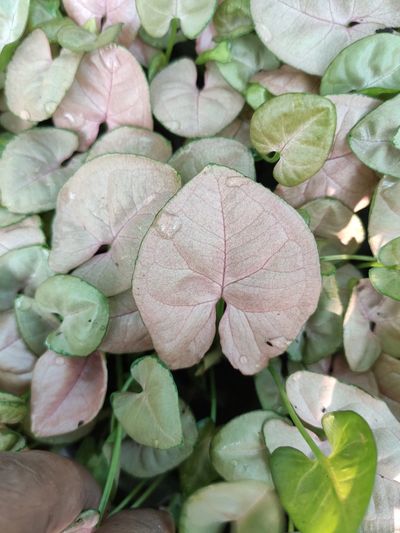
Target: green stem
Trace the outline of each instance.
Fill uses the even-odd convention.
[[[290,516],[289,515],[288,526],[288,533],[294,533],[295,531],[294,523],[293,522]]]
[[[211,368],[209,373],[210,377],[211,402],[210,415],[211,420],[215,423],[216,423],[217,413],[217,397],[216,386],[215,373],[214,368]]]
[[[136,485],[120,503],[113,510],[109,515],[109,517],[110,517],[124,509],[139,492],[140,492],[147,482],[147,480],[142,480],[141,482]]]
[[[104,516],[113,488],[119,467],[120,463],[121,449],[123,430],[121,425],[113,414],[111,421],[111,426],[113,428],[114,439],[111,459],[106,481],[99,506],[100,522]],[[126,392],[134,379],[131,374],[120,391]]]
[[[308,433],[292,406],[290,402],[285,389],[282,383],[279,375],[275,368],[271,364],[268,368],[276,384],[280,394],[282,400],[288,412],[290,417],[304,439],[317,459],[325,461],[325,457],[324,455]]]
[[[322,256],[320,257],[321,261],[328,261],[332,262],[337,261],[349,261],[353,260],[356,261],[376,261],[375,257],[371,256],[357,255],[339,254],[341,255],[334,255]]]
[[[140,507],[140,506],[154,491],[160,484],[163,480],[165,478],[165,474],[163,474],[155,479],[144,492],[134,503],[131,507],[132,509]]]
[[[171,29],[167,44],[167,47],[165,53],[166,64],[168,64],[170,60],[173,48],[174,47],[177,33],[178,25],[178,19],[174,18],[171,22]]]

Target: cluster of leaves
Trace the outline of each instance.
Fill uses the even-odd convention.
[[[400,13],[395,0],[310,2],[301,0],[1,0],[0,9],[0,531],[24,533],[35,526],[37,533],[150,532],[212,533],[223,530],[228,522],[235,533],[355,533],[391,533],[400,529],[400,245],[400,32]]]

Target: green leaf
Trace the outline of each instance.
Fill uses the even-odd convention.
[[[29,6],[29,0],[2,0],[0,3],[0,54],[6,45],[15,41],[22,35],[28,18]]]
[[[395,145],[394,139],[395,139],[399,128],[400,120],[400,95],[385,102],[362,118],[352,129],[349,134],[348,140],[351,149],[354,153],[364,164],[377,171],[383,173],[399,178],[400,176],[400,151]]]
[[[293,186],[303,182],[320,170],[328,156],[333,142],[336,125],[336,117],[335,106],[327,99],[316,95],[293,93],[278,96],[268,101],[256,110],[252,118],[250,126],[250,135],[252,144],[265,159],[272,162],[278,161],[274,168],[273,175],[278,182],[286,186]]]
[[[368,36],[357,41],[342,50],[329,65],[322,79],[320,89],[321,95],[339,94],[353,92],[362,92],[371,96],[377,96],[390,90],[396,92],[400,91],[400,67],[398,59],[400,52],[400,36],[386,33],[381,33]],[[374,89],[372,95],[370,89]]]
[[[217,61],[220,63],[227,63],[232,60],[232,56],[230,52],[231,46],[230,42],[226,41],[221,41],[218,45],[211,49],[205,51],[199,55],[195,61],[197,65],[201,65],[206,63],[209,61]]]
[[[206,419],[198,423],[199,429],[199,435],[193,451],[189,458],[180,465],[180,479],[183,492],[188,496],[200,488],[214,481],[219,477],[211,462],[210,455],[210,445],[213,437],[216,431],[215,425],[211,419]]]
[[[193,449],[198,437],[198,432],[195,420],[189,408],[180,400],[180,411],[183,434],[183,441],[180,445],[164,450],[148,446],[144,446],[128,438],[123,441],[121,452],[121,469],[134,477],[143,478],[148,478],[153,477],[173,469],[180,464],[193,453]]]
[[[105,334],[109,317],[108,300],[102,293],[90,284],[76,277],[68,275],[55,275],[40,285],[36,292],[35,299],[43,310],[61,317],[61,322],[56,330],[49,334],[45,342],[48,348],[63,355],[86,356],[93,352],[100,344]]]
[[[23,248],[13,250],[0,257],[0,311],[12,308],[17,294],[22,292],[29,296],[33,296],[34,292],[39,285],[53,274],[48,265],[48,251],[40,246],[30,246]]]
[[[217,2],[216,0],[153,0],[150,2],[147,0],[136,0],[136,5],[142,25],[147,33],[153,37],[160,38],[166,34],[170,26],[171,21],[175,18],[179,19],[182,32],[190,39],[195,38],[203,29],[211,19],[215,10]]]
[[[273,488],[272,478],[268,464],[268,454],[262,434],[262,430],[264,423],[272,418],[280,418],[277,414],[271,411],[252,411],[244,414],[233,419],[221,429],[213,439],[211,447],[211,459],[214,466],[221,476],[227,481],[235,481],[245,479],[252,479],[262,481]]]
[[[28,25],[28,29],[30,32],[45,23],[53,19],[60,18],[62,17],[60,9],[60,0],[30,0],[29,16]]]
[[[396,300],[400,301],[400,270],[397,268],[376,267],[369,270],[369,278],[374,288],[379,292],[384,295]]]
[[[258,83],[249,83],[246,89],[245,97],[247,104],[255,110],[259,108],[263,104],[272,97],[271,93],[264,87]]]
[[[26,442],[24,437],[18,433],[4,426],[5,427],[0,427],[0,452],[7,451],[12,451],[16,452],[21,450],[21,449],[25,448]]]
[[[388,242],[383,246],[379,249],[378,256],[379,261],[383,264],[387,266],[400,266],[400,237],[398,237]]]
[[[250,0],[225,0],[218,6],[213,19],[213,24],[217,34],[214,40],[217,41],[225,39],[234,39],[250,33],[254,27],[250,9]]]
[[[322,419],[323,428],[332,447],[332,452],[328,457],[322,454],[314,459],[309,458],[297,449],[282,446],[273,452],[270,461],[273,478],[283,505],[299,530],[303,533],[354,533],[360,525],[368,506],[374,485],[377,460],[377,449],[371,429],[361,416],[351,411],[337,411],[325,415]]]
[[[197,491],[186,500],[182,510],[179,529],[180,533],[218,533],[223,531],[224,524],[233,523],[232,531],[236,533],[284,533],[284,520],[281,507],[275,491],[262,482],[253,480],[242,480],[240,481],[219,483],[207,486]]]
[[[147,356],[134,361],[130,369],[131,375],[136,383],[140,385],[142,392],[117,392],[112,395],[112,406],[115,415],[128,435],[138,443],[160,449],[168,449],[181,444],[183,438],[180,414],[178,392],[172,375],[168,368],[156,357]]]
[[[24,418],[26,414],[27,410],[26,402],[23,398],[4,392],[0,392],[0,424],[16,424],[21,422]]]
[[[287,410],[283,403],[275,382],[268,368],[266,368],[254,376],[255,386],[258,399],[263,409],[273,411],[280,415],[287,415]],[[281,358],[274,358],[269,364],[274,366],[277,372],[281,375],[282,369]]]
[[[158,72],[162,70],[168,63],[167,58],[164,52],[160,51],[159,50],[152,58],[149,64],[148,69],[148,78],[150,82],[151,82]]]
[[[39,356],[43,354],[47,349],[45,342],[48,335],[59,326],[59,321],[55,318],[53,314],[45,311],[37,303],[34,299],[23,295],[16,298],[14,305],[17,323],[19,332],[24,342],[33,353]]]
[[[255,34],[250,34],[236,39],[231,42],[230,50],[231,60],[226,63],[216,63],[220,72],[231,86],[241,93],[245,92],[248,82],[255,73],[261,70],[273,70],[279,67],[280,62],[275,55],[266,48]]]

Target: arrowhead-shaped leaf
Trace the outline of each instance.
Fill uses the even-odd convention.
[[[299,530],[303,533],[354,533],[360,525],[368,506],[374,485],[377,459],[376,445],[371,429],[362,417],[352,411],[340,411],[326,414],[322,419],[323,428],[332,447],[330,456],[319,455],[313,461],[297,449],[286,447],[275,449],[270,459],[272,475],[283,505]]]
[[[283,352],[298,333],[301,327],[316,307],[320,290],[320,267],[314,239],[302,218],[293,210],[267,189],[230,169],[219,166],[208,166],[180,190],[158,215],[142,243],[133,277],[133,294],[144,323],[148,328],[158,355],[172,368],[188,367],[199,361],[212,344],[215,332],[215,306],[222,296],[228,305],[219,326],[222,349],[234,367],[247,374],[255,373],[265,366],[270,358]]]
[[[143,445],[161,449],[168,449],[181,444],[183,438],[177,389],[171,372],[155,357],[144,357],[135,361],[131,367],[131,374],[135,382],[142,388],[141,392],[122,392],[114,393],[112,397],[113,412],[128,435],[137,442]]]

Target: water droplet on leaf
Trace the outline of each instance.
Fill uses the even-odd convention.
[[[171,239],[179,230],[181,226],[180,220],[178,216],[170,213],[165,212],[161,214],[161,215],[157,221],[156,228],[161,237],[167,239]]]

